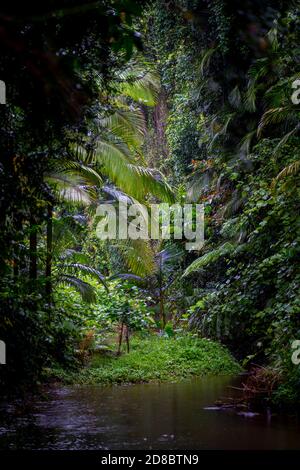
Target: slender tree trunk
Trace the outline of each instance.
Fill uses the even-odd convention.
[[[129,328],[130,327],[126,326],[126,334],[125,338],[126,337],[127,353],[131,352],[130,351],[129,336]]]
[[[164,330],[166,323],[166,319],[165,315],[164,302],[163,283],[163,270],[162,259],[160,256],[159,273],[158,281],[159,283],[159,293],[160,313],[160,319],[162,323],[162,327]]]
[[[162,323],[162,328],[165,328],[166,322],[165,312],[164,305],[164,298],[163,287],[163,283],[162,276],[159,276],[159,293],[160,315],[160,319]],[[161,267],[161,271],[162,273],[162,269]]]
[[[123,334],[124,323],[122,321],[121,326],[121,327],[119,335],[118,348],[117,355],[120,355],[121,353],[121,348],[122,344]]]
[[[30,260],[29,273],[30,279],[35,280],[37,279],[37,232],[34,221],[33,217],[31,215],[30,222],[30,234],[29,238],[30,250]]]
[[[46,265],[45,269],[46,283],[46,296],[48,303],[51,303],[52,297],[52,277],[51,279],[52,271],[52,261],[53,239],[53,229],[52,225],[53,209],[50,203],[48,206],[46,237],[47,238],[46,245]]]
[[[164,304],[164,297],[163,292],[164,291],[160,290],[160,316],[162,323],[162,327],[165,328],[166,324],[166,320]]]

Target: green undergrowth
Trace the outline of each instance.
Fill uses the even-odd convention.
[[[129,354],[124,353],[120,356],[113,355],[93,354],[89,364],[78,372],[53,371],[55,377],[68,384],[117,384],[128,383],[178,381],[192,376],[215,375],[229,375],[239,373],[242,369],[226,349],[218,343],[203,338],[183,337],[176,339],[152,335],[145,338],[135,335],[131,340],[131,350]]]

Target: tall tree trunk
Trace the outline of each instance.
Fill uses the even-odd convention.
[[[162,323],[162,327],[164,330],[166,323],[166,319],[165,315],[164,302],[163,282],[163,268],[162,257],[160,257],[159,266],[158,285],[159,283],[159,299],[160,319]]]
[[[37,279],[37,229],[36,229],[34,220],[33,216],[31,216],[30,221],[30,233],[29,237],[30,249],[30,260],[29,273],[30,279],[35,280]]]
[[[119,335],[118,348],[117,355],[120,355],[121,353],[121,348],[122,344],[123,334],[124,323],[122,321],[121,326],[121,327]]]
[[[160,316],[162,323],[162,328],[165,328],[166,324],[166,320],[164,304],[164,296],[163,291],[164,290],[160,289]]]
[[[129,328],[130,327],[126,326],[126,334],[125,339],[126,337],[127,353],[131,352],[130,351],[129,336]]]
[[[48,207],[47,221],[46,238],[46,264],[45,268],[46,284],[46,296],[48,303],[51,303],[52,297],[52,261],[53,239],[53,229],[52,225],[53,225],[52,221],[53,215],[53,208],[51,204],[49,204]]]

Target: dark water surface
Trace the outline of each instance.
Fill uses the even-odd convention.
[[[232,410],[204,409],[209,406],[213,408],[215,400],[230,394],[228,387],[233,379],[214,377],[173,384],[146,384],[106,387],[96,386],[60,387],[48,392],[46,399],[36,401],[25,408],[19,404],[3,405],[0,411],[0,449],[122,449],[260,449],[300,449],[300,427],[295,418],[274,416],[269,421],[265,414],[249,417],[243,416]]]

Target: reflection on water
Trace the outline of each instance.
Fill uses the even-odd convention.
[[[242,416],[231,410],[222,411],[214,408],[214,401],[228,394],[227,385],[231,383],[228,377],[200,379],[188,382],[173,384],[146,384],[106,387],[97,386],[69,387],[60,388],[50,391],[46,400],[37,401],[28,409],[24,410],[15,405],[3,406],[0,415],[0,449],[26,449],[198,449],[300,449],[300,428],[295,418],[285,419],[274,416],[269,423],[265,415]]]

